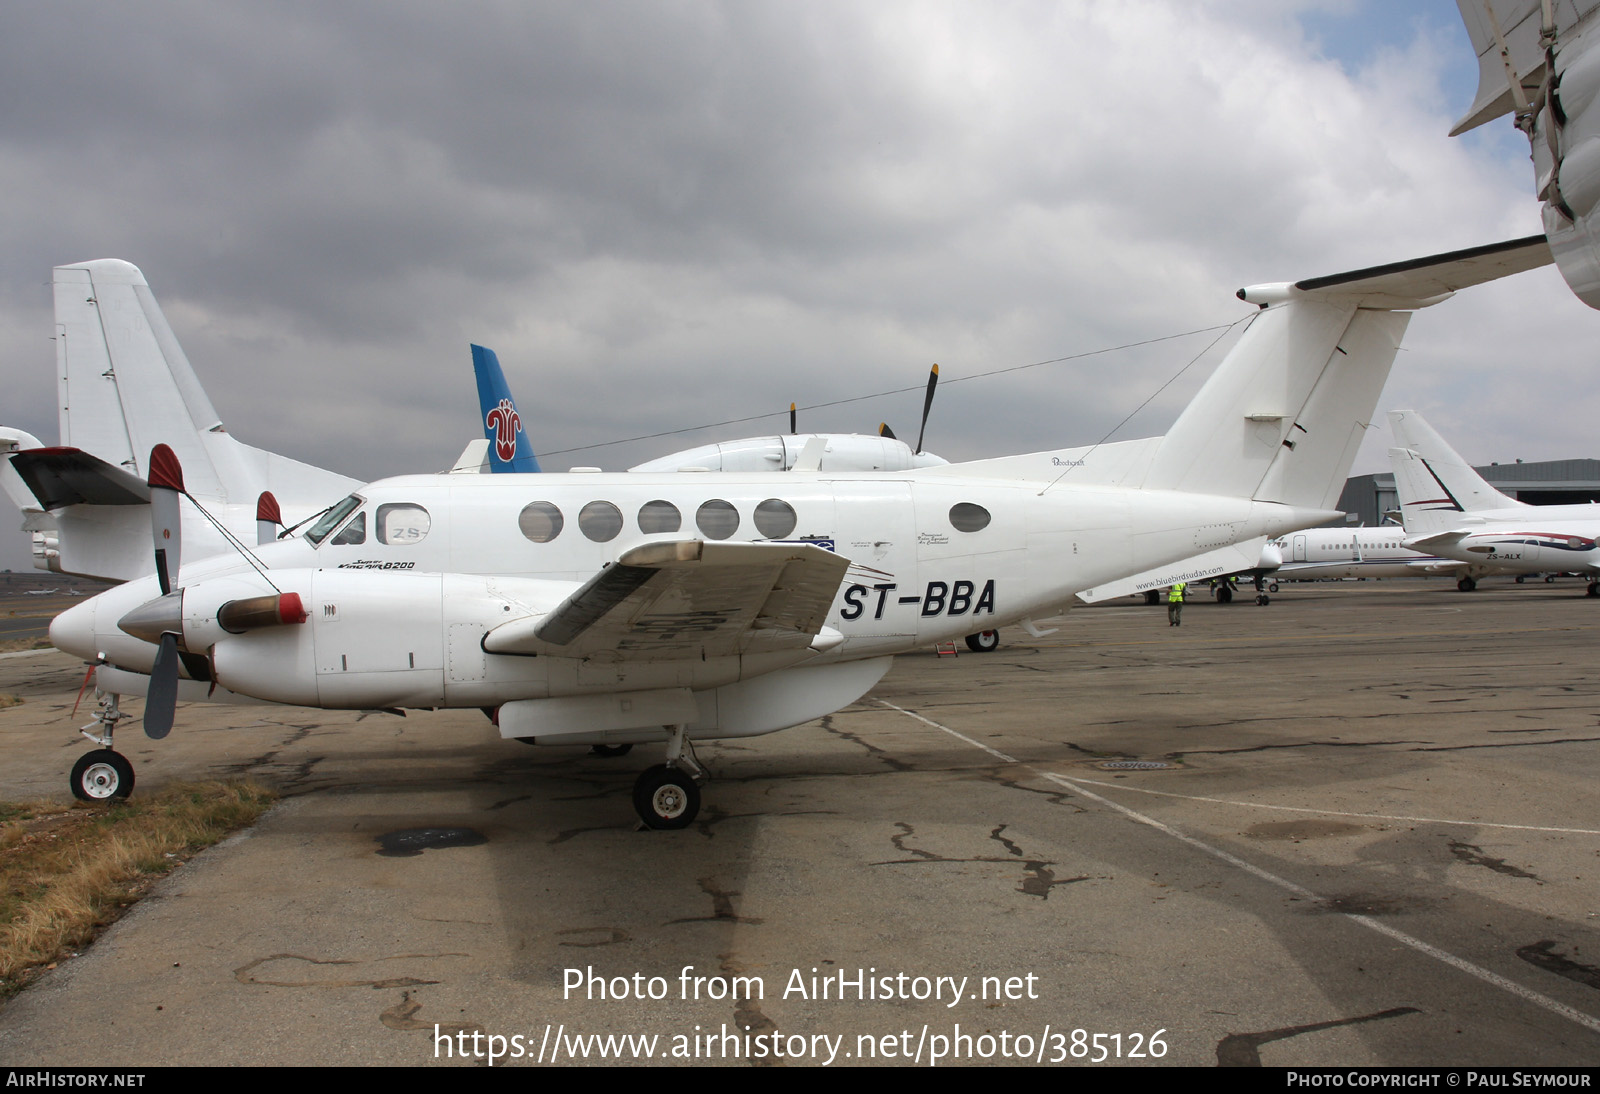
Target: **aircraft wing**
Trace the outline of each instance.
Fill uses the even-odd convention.
[[[489,652],[625,660],[681,660],[809,649],[820,632],[850,560],[814,545],[787,543],[729,543],[688,540],[651,543],[626,551],[617,562],[594,575],[551,612],[505,623],[486,634],[482,647]]]

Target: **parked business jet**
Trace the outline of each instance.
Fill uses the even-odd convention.
[[[1589,306],[1600,308],[1600,130],[1600,3],[1595,0],[1456,0],[1479,61],[1480,80],[1473,104],[1449,132],[1453,137],[1510,112],[1530,143],[1536,196],[1542,203],[1542,220],[1557,265],[1573,292]]]
[[[1522,574],[1552,572],[1576,572],[1589,577],[1588,596],[1600,596],[1600,504],[1535,506],[1512,499],[1494,488],[1457,454],[1415,411],[1394,411],[1388,416],[1398,447],[1389,450],[1407,536],[1405,545],[1456,560],[1466,568],[1457,585],[1465,592],[1475,588],[1476,578],[1495,573]]]
[[[1325,278],[1244,288],[1237,295],[1261,309],[1166,436],[894,472],[742,472],[407,476],[362,486],[300,536],[257,547],[253,558],[217,556],[183,565],[178,505],[189,506],[180,461],[158,447],[149,463],[157,551],[167,553],[156,575],[122,585],[58,615],[50,631],[56,646],[94,663],[103,701],[97,744],[73,769],[75,794],[116,798],[132,788],[132,766],[111,748],[120,694],[147,694],[143,727],[154,738],[170,730],[182,676],[263,701],[331,708],[487,708],[503,735],[553,745],[663,743],[666,762],[645,770],[634,787],[634,807],[648,826],[683,827],[696,817],[704,775],[690,741],[760,735],[814,719],[854,701],[884,676],[894,654],[1049,612],[1085,589],[1203,551],[1313,526],[1338,515],[1332,510],[1413,310],[1446,300],[1455,290],[1550,262],[1548,246],[1538,237]]]
[[[147,456],[156,443],[168,444],[182,464],[191,495],[218,521],[214,526],[194,505],[184,508],[182,534],[191,559],[224,552],[237,559],[231,539],[252,544],[276,538],[284,521],[301,522],[359,486],[355,480],[241,443],[225,430],[139,269],[128,262],[106,259],[57,267],[53,273],[60,443],[52,447],[20,429],[0,428],[0,484],[24,515],[23,529],[32,533],[35,567],[61,573],[121,581],[152,574]]]

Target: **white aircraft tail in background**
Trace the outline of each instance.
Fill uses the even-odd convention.
[[[1600,504],[1535,506],[1515,500],[1495,489],[1470,466],[1414,411],[1395,411],[1388,416],[1398,445],[1389,452],[1409,548],[1431,552],[1464,564],[1458,586],[1465,592],[1475,587],[1475,579],[1489,574],[1578,573],[1589,579],[1589,596],[1600,594],[1600,547]]]
[[[49,448],[21,430],[0,430],[0,484],[24,513],[24,529],[33,533],[35,565],[52,571],[124,581],[152,572],[147,458],[155,444],[167,444],[181,462],[190,492],[243,543],[258,542],[258,517],[300,520],[329,505],[358,485],[355,480],[241,443],[227,433],[137,266],[107,258],[55,268],[54,274],[60,445]],[[190,508],[184,511],[184,533],[191,559],[231,549],[224,536]]]

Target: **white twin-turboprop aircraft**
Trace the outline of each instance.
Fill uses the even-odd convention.
[[[893,654],[1058,610],[1080,590],[1211,549],[1326,521],[1373,412],[1412,310],[1439,302],[1458,289],[1550,262],[1546,241],[1537,237],[1352,273],[1239,291],[1261,311],[1165,437],[893,472],[740,472],[414,476],[382,480],[353,492],[300,537],[178,566],[180,461],[152,456],[150,483],[162,573],[114,588],[61,614],[50,629],[56,646],[97,664],[102,748],[84,755],[73,772],[74,792],[109,798],[132,788],[132,766],[111,748],[118,696],[148,688],[145,731],[159,737],[171,726],[181,676],[258,700],[328,708],[487,708],[504,735],[551,745],[665,743],[665,760],[638,777],[634,805],[648,826],[685,827],[696,815],[704,775],[690,741],[760,735],[827,715],[861,696],[887,672]]]

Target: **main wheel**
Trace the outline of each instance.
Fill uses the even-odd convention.
[[[1271,582],[1268,586],[1268,591],[1274,593],[1279,591],[1279,586],[1277,582]]]
[[[1156,590],[1147,590],[1144,594],[1144,602],[1148,605],[1156,605],[1160,603],[1160,593]]]
[[[75,763],[71,775],[71,790],[75,797],[84,801],[105,801],[126,799],[133,791],[135,780],[133,767],[125,757],[112,749],[98,749],[85,754]]]
[[[1458,590],[1462,592],[1468,592],[1473,591],[1476,587],[1476,580],[1470,576],[1462,576],[1458,581]]]
[[[1270,597],[1264,592],[1257,595],[1256,600],[1258,606],[1267,606],[1270,602]]]
[[[618,758],[627,755],[633,748],[632,742],[618,745],[612,745],[598,744],[591,746],[591,754],[606,758]]]
[[[965,637],[965,643],[972,652],[991,652],[998,648],[999,642],[998,630],[986,630]]]
[[[635,784],[633,798],[636,811],[647,827],[670,830],[685,828],[694,821],[700,806],[700,790],[687,772],[657,764],[642,772]]]
[[[1600,582],[1590,582],[1587,587],[1586,596],[1591,597],[1600,596]]]
[[[1215,598],[1218,603],[1223,604],[1231,603],[1233,596],[1232,588],[1226,584],[1222,584],[1216,588]]]

